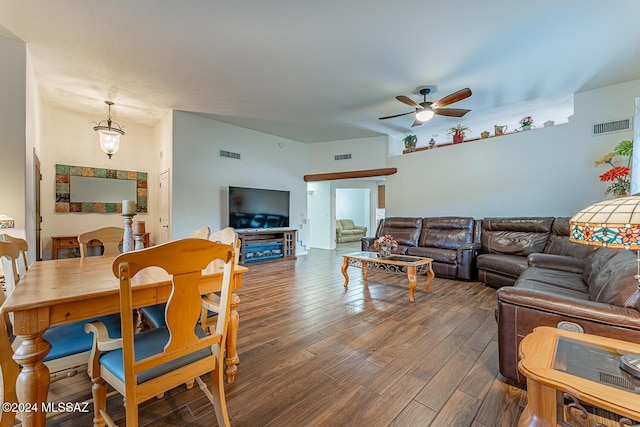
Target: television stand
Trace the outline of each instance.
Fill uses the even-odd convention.
[[[244,265],[252,263],[274,261],[283,261],[296,259],[296,253],[295,249],[296,241],[296,229],[280,229],[276,230],[264,229],[262,230],[252,230],[238,231],[238,237],[240,241],[240,248],[239,263]]]

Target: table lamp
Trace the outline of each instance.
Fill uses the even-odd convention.
[[[635,250],[637,254],[637,272],[634,277],[638,282],[638,292],[640,292],[640,195],[635,195],[602,201],[584,208],[570,219],[570,240],[577,243],[618,249]],[[626,372],[640,379],[640,354],[628,354],[621,356],[620,367]]]
[[[4,214],[0,214],[0,229],[10,228],[14,228],[15,227],[15,223],[14,219]]]

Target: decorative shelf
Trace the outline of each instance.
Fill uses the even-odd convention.
[[[407,150],[403,150],[403,154],[410,154],[414,152],[425,151],[456,145],[465,144],[463,143],[478,141],[490,139],[502,137],[503,136],[517,134],[525,132],[530,132],[536,130],[533,128],[529,131],[513,131],[505,133],[502,135],[495,136],[495,135],[484,138],[485,139],[479,137],[475,138],[465,139],[462,143],[453,144],[453,142],[449,142],[435,145],[433,148],[429,148],[428,146],[418,147],[413,151]]]

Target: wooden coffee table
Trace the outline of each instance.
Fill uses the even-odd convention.
[[[414,293],[417,283],[417,274],[426,272],[427,276],[425,287],[425,291],[429,293],[431,282],[435,276],[432,267],[432,259],[421,257],[405,255],[392,255],[383,259],[375,252],[370,252],[364,251],[343,255],[344,261],[341,271],[345,278],[344,287],[347,288],[349,280],[347,270],[349,266],[358,267],[362,269],[363,273],[363,279],[367,281],[367,268],[370,266],[379,266],[388,271],[401,272],[405,269],[409,283],[409,298],[411,302],[415,302]]]

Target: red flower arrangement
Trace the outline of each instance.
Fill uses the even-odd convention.
[[[599,159],[594,164],[594,168],[604,164],[611,165],[611,169],[599,176],[600,181],[605,182],[612,182],[605,191],[605,195],[611,194],[617,197],[626,195],[630,193],[630,166],[633,148],[633,141],[626,140],[619,143],[615,148],[613,152],[607,154]],[[613,163],[616,156],[626,158],[626,166],[618,166]]]
[[[604,182],[609,181],[614,181],[619,178],[623,178],[629,175],[630,171],[630,168],[622,166],[616,166],[611,169],[600,176],[600,180]]]

